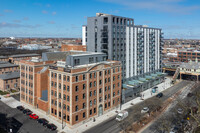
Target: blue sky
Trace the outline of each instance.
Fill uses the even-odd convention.
[[[95,16],[96,12],[99,12],[121,16],[129,17],[134,19],[136,25],[147,25],[151,27],[155,27],[162,28],[164,33],[164,38],[173,38],[196,39],[200,39],[200,1],[196,0],[0,0],[0,37],[14,36],[15,37],[81,37],[81,26],[86,24],[86,18],[88,17]]]

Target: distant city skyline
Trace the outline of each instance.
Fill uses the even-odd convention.
[[[61,37],[70,38],[81,38],[82,33],[81,26],[86,24],[87,20],[87,17],[94,16],[98,12],[119,16],[123,16],[131,18],[134,18],[136,25],[147,25],[150,27],[157,27],[163,29],[165,39],[175,38],[184,39],[200,39],[200,13],[200,2],[196,0],[189,1],[189,0],[141,0],[140,1],[134,0],[88,0],[86,1],[76,0],[12,0],[1,0],[0,11],[0,37],[7,37],[11,36],[18,37],[53,37],[57,38]]]

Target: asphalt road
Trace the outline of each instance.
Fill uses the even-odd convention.
[[[4,103],[0,101],[0,112],[1,116],[3,114],[7,115],[7,117],[14,117],[17,121],[21,123],[22,125],[18,131],[18,133],[56,133],[56,131],[52,131],[39,124],[38,124],[36,120],[33,120],[29,119],[29,116],[24,115],[22,112],[16,109],[14,109],[10,107]],[[0,119],[1,121],[1,117]]]
[[[115,117],[108,119],[107,121],[103,122],[92,128],[84,132],[85,133],[118,133],[120,131],[120,127],[118,126],[119,124],[116,120],[115,122]],[[163,92],[164,96],[161,99],[161,101],[165,101],[166,100],[178,91],[184,87],[192,82],[193,81],[181,81],[181,82],[171,87],[164,91]],[[127,109],[129,113],[134,112],[137,108],[141,108],[142,105],[144,105],[144,102],[137,104],[128,109]]]

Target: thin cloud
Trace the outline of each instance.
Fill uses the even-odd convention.
[[[52,15],[56,15],[58,13],[54,11],[53,13],[52,11]]]
[[[6,13],[12,13],[14,11],[6,9],[3,11]]]
[[[49,21],[48,24],[55,24],[55,21]]]
[[[47,14],[48,12],[45,10],[42,11],[43,14]]]
[[[13,20],[13,22],[17,23],[21,23],[21,20]]]
[[[0,24],[0,28],[31,28],[29,29],[41,27],[42,26],[38,24],[34,25],[26,25],[11,23],[1,22]]]
[[[184,0],[151,0],[100,0],[100,1],[112,3],[122,5],[128,9],[133,10],[140,9],[156,11],[168,13],[177,14],[190,14],[192,12],[200,9],[200,5],[183,5],[182,3],[186,1]]]

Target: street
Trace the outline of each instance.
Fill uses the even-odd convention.
[[[93,132],[98,133],[116,133],[120,131],[120,127],[118,126],[119,124],[116,120],[115,122],[115,117],[113,117],[107,120],[108,121],[103,122],[92,128],[84,132],[87,133],[95,133]],[[186,81],[184,80],[179,83],[171,87],[164,91],[163,92],[164,96],[161,99],[161,101],[165,101],[166,100],[178,91],[189,84],[193,82],[191,81]],[[132,112],[136,111],[137,108],[139,108],[144,105],[144,102],[142,102],[140,103],[135,105],[128,109],[126,110],[130,113],[129,114]],[[148,100],[152,99],[150,98],[151,99],[146,99]],[[132,122],[134,122],[133,120]]]
[[[22,112],[16,109],[14,109],[8,106],[4,103],[1,100],[0,102],[0,112],[1,116],[4,116],[2,115],[9,117],[14,117],[14,119],[16,119],[21,125],[21,126],[18,131],[20,133],[56,133],[56,131],[52,131],[37,123],[37,120],[33,120],[29,119],[29,116],[24,115]],[[0,118],[2,119],[2,117]]]

